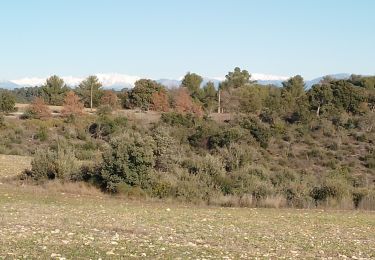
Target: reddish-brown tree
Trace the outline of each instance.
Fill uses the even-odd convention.
[[[179,88],[175,94],[174,101],[174,105],[177,112],[182,113],[193,113],[199,116],[203,116],[203,112],[201,106],[193,102],[193,101],[187,89],[183,87]]]
[[[188,91],[186,88],[179,88],[176,92],[174,98],[174,105],[177,112],[182,113],[187,113],[191,112],[192,104],[192,100]]]
[[[119,100],[115,92],[110,90],[106,90],[103,95],[101,99],[100,105],[104,106],[108,106],[109,107],[113,110],[119,109],[118,108],[119,104]]]
[[[82,102],[81,103],[79,98],[73,91],[69,91],[65,97],[62,111],[62,115],[64,116],[68,116],[72,115],[74,116],[83,114],[84,105]]]
[[[51,117],[52,115],[51,111],[42,98],[38,97],[37,96],[29,106],[28,106],[26,114],[27,114],[31,117],[39,119],[46,119]]]
[[[151,103],[152,101],[151,110],[164,112],[168,112],[170,108],[168,98],[166,91],[158,91],[160,92],[155,92],[152,94]]]

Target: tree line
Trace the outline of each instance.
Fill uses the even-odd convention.
[[[318,116],[332,116],[343,111],[355,114],[373,112],[375,108],[375,77],[367,77],[352,75],[348,80],[336,80],[327,76],[317,84],[313,85],[310,89],[306,89],[304,79],[299,75],[292,77],[283,83],[281,88],[271,85],[261,85],[252,80],[250,73],[237,67],[226,75],[225,79],[216,90],[213,82],[208,82],[202,87],[203,78],[199,75],[190,72],[185,75],[180,86],[176,88],[169,89],[153,80],[147,79],[141,79],[135,82],[134,88],[119,91],[109,90],[103,90],[103,86],[96,76],[90,76],[80,83],[76,88],[72,89],[59,77],[55,75],[48,78],[41,87],[28,87],[1,92],[0,105],[1,112],[11,112],[15,101],[30,103],[37,97],[42,98],[47,105],[61,106],[68,92],[73,91],[86,108],[96,108],[104,104],[114,109],[121,107],[127,109],[151,110],[165,112],[172,110],[182,113],[192,113],[200,115],[216,112],[239,113],[252,113],[261,114],[269,120],[276,116],[281,116],[290,123],[308,119],[312,111]]]

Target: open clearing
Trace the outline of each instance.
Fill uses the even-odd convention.
[[[266,258],[354,258],[371,259],[375,258],[375,212],[277,209],[256,209],[189,206],[167,203],[131,201],[105,195],[82,184],[54,184],[38,187],[34,186],[13,184],[0,180],[0,259],[28,258],[93,259],[143,258],[182,259],[211,259]],[[0,178],[18,173],[30,163],[30,157],[10,156],[0,155]]]
[[[15,176],[16,175],[22,173],[23,170],[28,169],[32,166],[29,164],[31,163],[32,157],[24,156],[10,155],[6,155],[0,154],[0,178]]]
[[[44,258],[89,259],[130,257],[176,259],[202,259],[217,258],[226,259],[249,258],[273,258],[277,257],[298,258],[331,257],[336,258],[344,256],[371,259],[375,257],[374,247],[375,243],[375,216],[374,212],[300,210],[282,209],[256,209],[222,208],[190,206],[171,204],[132,202],[99,194],[73,194],[55,189],[44,189],[40,187],[20,186],[3,183],[0,187],[0,259],[27,258]]]

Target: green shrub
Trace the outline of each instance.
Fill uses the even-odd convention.
[[[268,196],[272,194],[272,190],[270,189],[269,184],[265,182],[260,181],[255,183],[255,186],[251,194],[256,201],[256,205],[258,205],[263,200],[267,198],[267,196]]]
[[[215,194],[221,192],[225,194],[230,192],[230,188],[227,183],[226,172],[220,158],[208,154],[204,156],[195,156],[186,160],[182,163],[183,167],[187,169],[190,174],[195,176],[199,179],[199,183],[205,186],[205,189],[211,189]]]
[[[217,153],[222,159],[222,161],[226,170],[226,171],[231,172],[239,169],[243,167],[251,162],[253,158],[253,151],[252,147],[246,144],[231,144],[226,148],[224,148],[217,151]]]
[[[5,128],[6,124],[5,123],[5,119],[4,115],[0,114],[0,129],[3,128]]]
[[[318,148],[314,148],[316,147],[313,148],[308,151],[307,150],[307,155],[308,157],[322,159],[323,157],[322,151]]]
[[[310,192],[310,196],[314,199],[316,207],[318,203],[327,201],[328,198],[332,198],[338,200],[336,201],[340,201],[349,192],[349,188],[347,184],[345,181],[338,179],[327,179],[323,185],[314,187]]]
[[[77,162],[74,156],[74,152],[68,149],[59,147],[57,151],[52,150],[48,148],[46,149],[41,149],[37,150],[33,159],[31,163],[32,168],[26,174],[34,180],[39,181],[50,179],[54,179],[71,180],[73,175],[77,174],[78,170],[79,170]]]
[[[77,173],[71,175],[71,180],[74,181],[84,181],[94,185],[100,188],[102,187],[103,183],[103,181],[100,173],[101,171],[99,164],[96,164],[93,163],[89,164],[85,164],[81,166],[79,171],[75,172]]]
[[[217,131],[211,127],[207,127],[206,125],[199,125],[193,130],[191,131],[193,132],[187,139],[188,141],[191,146],[197,148],[201,148],[206,149],[207,147],[208,139],[211,134],[214,134],[212,133]]]
[[[83,144],[82,147],[83,150],[93,150],[97,149],[97,145],[95,144],[93,140],[89,140]]]
[[[121,129],[126,128],[128,125],[128,118],[124,116],[118,116],[113,119],[113,120],[116,126]]]
[[[107,105],[102,105],[97,108],[97,115],[102,116],[107,116],[111,114],[112,114],[113,110],[113,108],[111,106]]]
[[[290,183],[288,187],[285,190],[285,196],[287,201],[287,205],[291,207],[298,208],[302,208],[305,206],[306,202],[308,199],[308,189],[304,185],[295,183]]]
[[[147,195],[145,191],[141,188],[137,186],[132,186],[125,183],[119,183],[116,188],[116,192],[121,195],[123,195],[130,198],[143,198],[147,197]]]
[[[344,126],[347,130],[354,129],[358,128],[358,120],[356,120],[353,118],[349,118],[345,124],[344,125]]]
[[[226,147],[240,139],[242,135],[240,129],[236,128],[229,128],[231,129],[226,129],[219,132],[215,134],[210,136],[208,139],[208,144],[207,144],[209,149],[220,148]]]
[[[246,129],[250,130],[251,135],[255,138],[262,148],[267,148],[268,146],[269,140],[271,136],[271,132],[269,128],[258,119],[254,117],[243,117],[239,119],[238,119],[241,126]]]
[[[168,128],[163,127],[159,127],[153,130],[153,138],[155,142],[156,146],[155,153],[155,169],[166,172],[176,163],[175,157],[177,156],[178,151],[177,147],[178,147],[177,143],[174,138],[170,134]]]
[[[175,194],[176,194],[176,198],[181,199],[185,201],[197,203],[207,202],[205,203],[210,204],[213,199],[221,195],[220,187],[214,184],[212,180],[207,176],[203,174],[195,174],[189,173],[186,169],[182,169],[176,168],[175,172],[177,175],[178,181],[176,185],[176,189]]]
[[[297,181],[297,174],[294,172],[290,170],[285,170],[285,169],[282,171],[278,171],[273,173],[270,178],[272,184],[277,187],[282,187],[282,188],[286,187],[290,185],[290,183],[293,183]]]
[[[272,193],[273,189],[272,184],[268,180],[268,174],[263,171],[263,170],[259,168],[255,168],[252,166],[246,166],[230,174],[232,181],[232,187],[233,193],[241,197],[245,195],[252,195],[254,199],[259,201]]]
[[[95,153],[93,152],[95,151],[89,150],[76,150],[75,155],[78,160],[86,161],[94,158]]]
[[[364,159],[365,161],[365,166],[370,169],[375,169],[375,151],[370,151],[367,156],[366,155]]]
[[[287,141],[289,141],[291,137],[290,137],[288,132],[287,134],[287,129],[286,124],[285,122],[279,119],[277,120],[275,120],[271,126],[273,135],[278,136],[280,136]]]
[[[76,131],[76,138],[83,141],[86,141],[88,137],[86,130],[83,128],[77,128]]]
[[[367,194],[363,197],[362,194],[360,195],[361,199],[358,206],[358,209],[371,210],[375,210],[375,189],[373,188],[371,189],[366,190],[368,191],[362,191]],[[361,191],[360,193],[362,193]]]
[[[36,134],[35,133],[35,138],[41,141],[42,142],[46,141],[48,138],[48,129],[46,127],[42,126],[38,129],[38,130]]]
[[[207,195],[210,194],[211,189],[207,189],[206,185],[200,181],[199,177],[196,175],[191,174],[184,169],[180,169],[176,172],[178,175],[178,180],[179,178],[178,184],[176,187],[176,198],[181,199],[188,202],[201,202],[206,200],[207,199]]]
[[[366,197],[369,192],[368,193],[368,189],[364,188],[355,188],[352,193],[352,197],[355,209],[356,208],[358,208],[363,199]]]
[[[116,138],[112,139],[109,144],[110,147],[103,154],[103,160],[101,174],[104,183],[103,183],[106,189],[111,192],[117,192],[118,185],[122,183],[132,186],[137,186],[145,189],[149,187],[150,183],[150,175],[152,174],[155,163],[154,151],[155,149],[155,141],[149,136],[145,135],[143,136],[137,132],[133,132],[131,133],[125,133]]]
[[[189,173],[195,175],[201,176],[203,178],[209,177],[210,178],[206,180],[208,181],[214,181],[220,176],[222,176],[226,173],[223,165],[220,159],[217,157],[208,154],[203,157],[201,156],[195,156],[184,161],[183,163],[183,167],[188,169]],[[208,180],[211,179],[213,180]]]
[[[1,93],[0,91],[0,112],[8,113],[11,112],[15,111],[15,97],[7,91],[6,92],[2,91]]]
[[[186,115],[179,113],[174,112],[170,112],[168,113],[163,113],[161,116],[161,121],[171,126],[176,126],[193,127],[199,119],[192,114],[186,114]]]
[[[152,182],[151,189],[151,195],[154,197],[161,198],[159,199],[171,197],[173,198],[176,197],[176,192],[177,190],[176,183],[178,183],[174,175],[173,178],[170,174],[163,172],[162,173],[156,174],[155,175]]]
[[[93,123],[89,126],[88,130],[92,137],[100,139],[108,139],[109,135],[113,134],[115,131],[117,127],[116,123],[108,116],[100,116],[97,121]]]

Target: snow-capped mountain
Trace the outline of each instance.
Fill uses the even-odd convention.
[[[19,85],[15,83],[10,81],[7,81],[3,80],[5,81],[0,81],[0,88],[5,89],[13,89],[19,87]]]
[[[136,81],[145,77],[115,73],[98,73],[96,75],[105,88],[119,90],[123,88],[132,88]],[[0,81],[0,88],[9,89],[32,86],[39,86],[45,83],[46,78],[40,77],[28,77],[11,80]],[[282,82],[288,79],[288,76],[280,76],[257,73],[253,73],[251,79],[256,80],[259,84],[268,85],[282,86]],[[180,86],[182,80],[182,76],[180,79],[156,79],[157,82],[170,88]],[[76,86],[85,79],[85,77],[63,76],[62,78],[66,84],[72,87]],[[203,77],[202,85],[203,85],[210,81],[214,83],[217,88],[221,81],[225,80],[225,77]],[[309,88],[313,85],[320,82],[323,77],[319,77],[311,80],[306,80],[306,87]],[[336,79],[346,79],[350,77],[350,74],[345,73],[328,75]]]
[[[132,87],[136,81],[142,77],[136,76],[132,76],[123,74],[115,73],[98,73],[96,75],[101,83],[102,82],[103,86],[107,88],[111,88],[120,89],[126,87]],[[38,77],[33,77],[29,78],[24,78],[13,80],[7,81],[14,84],[13,88],[17,87],[34,86],[39,86],[45,83],[46,78]],[[62,78],[67,85],[74,87],[76,86],[86,78],[84,77],[63,76]]]
[[[180,80],[170,79],[160,79],[155,81],[159,82],[158,83],[163,85],[169,88],[178,87],[181,83],[181,81]]]
[[[96,75],[105,88],[114,89],[130,88],[133,87],[135,82],[143,77],[131,75],[122,74],[118,73],[99,73],[94,75]],[[0,81],[0,87],[5,88],[13,88],[31,86],[39,86],[45,83],[47,77],[26,77],[23,78],[5,81],[2,85]],[[289,77],[270,75],[266,74],[254,73],[252,75],[252,79],[260,81],[277,81],[275,80],[283,81]],[[178,79],[156,79],[157,82],[164,85],[168,87],[178,87],[181,83],[182,77]],[[85,77],[62,76],[62,78],[66,84],[73,87],[78,85]],[[225,77],[203,77],[203,85],[210,81],[214,83],[217,88],[218,84],[225,79]]]
[[[305,80],[306,87],[307,89],[311,88],[314,84],[318,84],[325,76],[329,76],[334,79],[347,79],[349,78],[351,74],[347,73],[338,73],[340,74],[336,74],[326,75],[321,77],[315,78],[311,80]],[[288,77],[284,78],[286,79],[268,79],[270,80],[265,79],[261,79],[257,80],[257,83],[264,85],[274,85],[280,87],[282,87],[282,82],[288,79]]]

